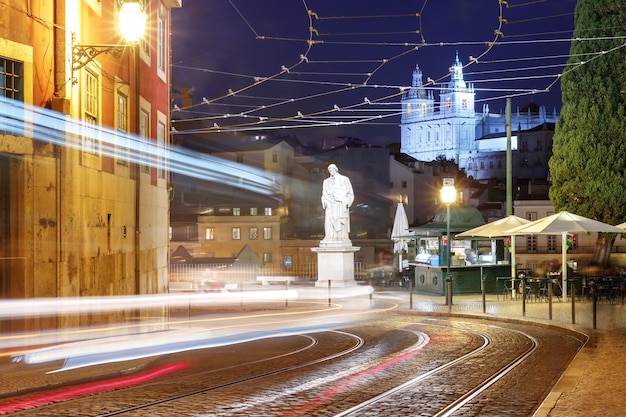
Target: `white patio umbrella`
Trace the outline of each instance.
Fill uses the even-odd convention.
[[[521,226],[530,222],[530,221],[515,215],[511,215],[486,224],[477,227],[456,235],[456,237],[466,237],[475,238],[480,237],[492,239],[496,237],[511,237],[511,245],[510,249],[511,255],[511,277],[514,279],[516,272],[515,249],[515,240],[511,235],[506,233],[508,229]],[[514,296],[514,286],[511,285],[512,296]]]
[[[408,251],[408,242],[410,239],[405,237],[410,233],[408,231],[409,225],[407,216],[402,203],[398,203],[393,225],[391,235],[391,237],[394,242],[394,253],[399,253],[399,271],[402,271],[402,251]]]
[[[564,211],[555,214],[506,231],[512,235],[528,235],[537,234],[550,235],[561,234],[562,238],[562,278],[563,300],[567,300],[567,235],[577,233],[605,232],[608,233],[624,233],[624,229],[605,223]]]

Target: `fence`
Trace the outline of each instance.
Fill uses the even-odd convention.
[[[198,283],[205,280],[212,281],[235,282],[256,282],[256,277],[261,275],[266,276],[275,276],[286,275],[298,277],[298,281],[313,281],[317,279],[317,263],[294,264],[291,268],[287,268],[282,264],[269,264],[221,263],[215,263],[211,264],[170,264],[170,282],[183,282]],[[360,277],[365,275],[365,270],[363,262],[355,262],[354,269],[355,273],[355,277]]]

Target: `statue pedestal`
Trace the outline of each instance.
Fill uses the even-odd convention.
[[[316,287],[328,287],[330,282],[330,287],[338,287],[355,286],[357,284],[354,278],[354,253],[361,248],[352,246],[351,241],[346,241],[320,241],[320,246],[311,248],[312,251],[317,253],[318,261],[318,278],[315,284]]]

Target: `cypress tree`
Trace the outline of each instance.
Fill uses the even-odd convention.
[[[552,184],[548,195],[556,211],[565,210],[611,224],[618,224],[626,221],[626,37],[626,2],[622,0],[578,0],[575,12],[575,29],[568,62],[562,76],[561,85],[563,107],[555,131],[553,142],[553,155],[549,162]],[[616,236],[600,234],[594,252],[594,261],[600,265],[606,265]]]

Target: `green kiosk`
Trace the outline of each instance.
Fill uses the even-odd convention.
[[[450,274],[452,278],[452,294],[478,294],[482,293],[481,284],[481,277],[485,277],[485,293],[497,293],[496,277],[509,276],[511,272],[509,262],[496,259],[504,257],[502,245],[479,246],[479,240],[457,240],[453,238],[457,234],[485,224],[483,217],[477,209],[472,207],[450,206],[450,232],[451,242],[447,242],[447,210],[445,206],[438,210],[431,222],[418,226],[409,228],[409,232],[413,233],[412,239],[416,240],[416,253],[415,262],[408,262],[414,273],[414,289],[416,293],[432,295],[445,295],[448,260],[447,255],[447,245],[451,243],[450,252]]]

